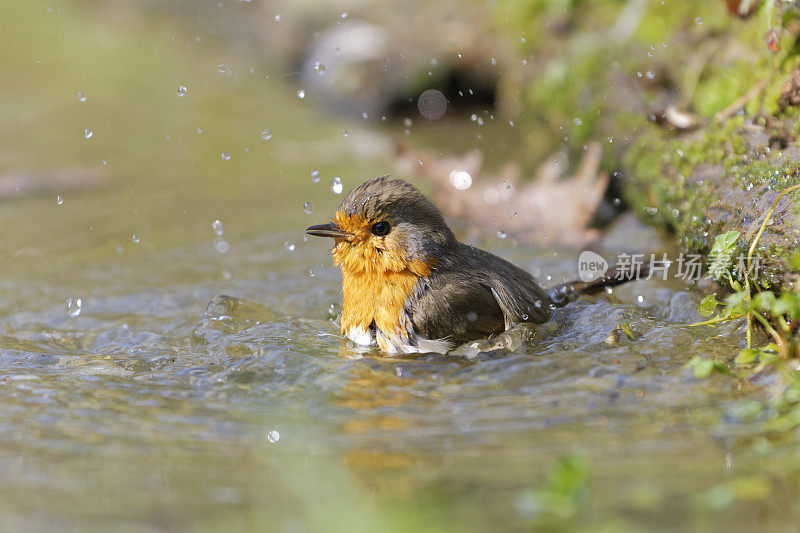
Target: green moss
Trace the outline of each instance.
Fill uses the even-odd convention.
[[[629,184],[626,188],[626,200],[649,221],[671,227],[679,237],[685,252],[707,254],[715,236],[732,229],[744,231],[761,215],[748,210],[746,206],[717,220],[707,218],[708,207],[723,199],[718,196],[729,191],[752,191],[753,203],[767,190],[779,191],[797,183],[800,178],[800,161],[792,160],[778,164],[766,155],[769,147],[760,145],[749,147],[744,135],[746,127],[740,116],[722,125],[710,125],[701,135],[690,138],[674,138],[670,132],[653,129],[628,151],[624,160]],[[780,287],[800,270],[796,252],[797,238],[789,234],[765,244],[763,238],[756,252],[762,265],[759,281],[763,286]],[[781,121],[772,121],[771,126],[765,129],[766,137],[774,137],[779,130],[785,130]],[[705,180],[703,172],[710,172]]]
[[[800,163],[792,162],[776,165],[770,155],[778,139],[792,142],[800,132],[800,109],[790,107],[779,112],[778,100],[783,82],[800,60],[800,48],[792,32],[781,32],[781,52],[770,54],[763,38],[774,20],[763,6],[760,14],[743,20],[728,14],[724,2],[647,2],[629,37],[609,38],[609,30],[626,19],[621,15],[631,4],[620,1],[595,2],[576,0],[498,0],[493,9],[497,25],[522,59],[536,61],[537,66],[521,86],[519,97],[523,117],[518,124],[527,145],[528,165],[534,165],[546,154],[565,149],[578,157],[585,142],[601,141],[604,147],[604,167],[609,170],[624,169],[626,201],[649,223],[672,227],[686,252],[707,253],[717,234],[751,225],[758,216],[751,206],[728,205],[728,191],[753,191],[754,202],[767,185],[773,190],[783,189],[799,180]],[[648,114],[662,110],[666,102],[703,116],[707,126],[694,133],[679,133],[648,121]],[[759,251],[769,257],[765,282],[778,286],[788,268],[790,251],[767,239],[775,249]],[[719,124],[715,115],[745,96],[750,99],[744,103],[746,116],[734,116]],[[751,125],[755,116],[767,134],[759,144],[759,132]],[[716,207],[725,207],[714,221]]]

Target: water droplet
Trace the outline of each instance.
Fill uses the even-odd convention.
[[[178,97],[183,97],[186,93],[188,89],[187,88],[187,87],[183,85],[179,85],[178,88],[177,93]]]
[[[303,209],[306,214],[311,214],[314,210],[314,206],[312,202],[306,201],[303,205]]]
[[[637,302],[639,303],[643,303],[644,299],[642,295],[638,295],[640,296],[637,296]]]
[[[478,117],[476,113],[475,115],[474,113],[470,116],[470,120],[474,122],[477,121]]]
[[[419,111],[422,116],[429,120],[436,120],[442,117],[446,113],[447,107],[447,100],[443,93],[437,90],[429,89],[421,94],[417,102],[417,106]]]
[[[704,23],[702,22],[704,22],[702,17],[697,17],[696,19],[696,23],[699,25]]]
[[[91,128],[87,127],[85,127],[84,130],[84,137],[87,139],[91,139],[93,136],[93,132]]]
[[[290,241],[286,241],[284,244],[285,249],[290,252],[294,252],[296,248],[296,244],[295,243]]]
[[[321,74],[326,70],[326,67],[324,63],[320,61],[316,61],[313,67],[314,71]]]
[[[341,14],[341,18],[343,19],[347,19],[349,15],[348,16],[348,12],[344,12]]]
[[[522,321],[527,321],[529,319],[529,315],[523,313],[521,316],[521,318],[524,320]]]
[[[276,14],[274,18],[275,22],[280,22],[282,18],[282,15],[280,14]]]
[[[60,195],[58,195],[56,201],[57,201],[57,205],[62,205],[64,200],[63,201],[63,197]]]
[[[77,96],[80,102],[82,103],[87,101],[87,98],[84,93],[80,90],[77,91]]]
[[[141,237],[137,234],[133,234],[132,237],[132,242],[135,244],[137,244],[141,242]]]
[[[577,125],[582,125],[582,120],[580,118],[576,117],[574,120],[574,123]]]
[[[214,242],[214,247],[218,253],[223,254],[229,251],[230,247],[228,242],[221,238],[217,238]]]
[[[449,177],[451,183],[456,189],[461,190],[465,190],[470,188],[472,184],[472,177],[467,171],[461,170],[452,170]]]
[[[310,278],[312,278],[316,275],[314,270],[313,269],[309,269],[308,273]]]
[[[297,91],[297,98],[302,99],[304,99],[306,95],[306,94],[305,90],[301,89]]]
[[[313,183],[318,183],[320,180],[320,172],[317,170],[312,170],[310,173],[311,179]]]
[[[341,131],[342,135],[344,138],[348,138],[349,136],[349,134],[347,130],[346,129],[342,129]]]
[[[340,177],[336,176],[338,177],[334,177],[331,183],[331,190],[336,194],[341,194],[343,191],[343,185]]]
[[[224,73],[226,72],[226,68],[224,64],[218,64],[218,72],[220,73]]]
[[[491,64],[493,65],[497,65],[497,61],[493,56],[490,60]]]
[[[498,230],[497,233],[498,238],[503,239],[504,239],[507,237],[507,233],[506,232],[502,230]]]
[[[265,129],[260,132],[260,137],[265,141],[269,141],[272,137],[272,135],[271,130],[267,129]]]
[[[280,435],[278,431],[273,429],[267,435],[267,440],[271,443],[277,443],[280,439]]]
[[[231,154],[228,152],[222,152],[220,155],[221,159],[227,161],[231,159]]]
[[[214,232],[217,236],[222,236],[224,232],[224,230],[223,223],[218,219],[212,223],[212,228]]]
[[[82,310],[82,299],[79,297],[72,297],[65,301],[66,309],[67,313],[69,317],[78,317]]]

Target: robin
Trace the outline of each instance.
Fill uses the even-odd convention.
[[[521,322],[544,323],[550,319],[555,309],[575,299],[582,294],[592,294],[631,279],[633,275],[619,276],[611,271],[597,280],[562,284],[548,291],[541,288],[530,274],[493,254],[459,242],[446,223],[440,210],[417,189],[405,181],[384,176],[363,183],[348,193],[333,217],[333,223],[311,226],[306,231],[309,235],[333,238],[332,259],[342,272],[343,304],[341,319],[341,333],[360,345],[377,344],[384,352],[392,353],[435,352],[444,353],[463,343],[493,336]]]

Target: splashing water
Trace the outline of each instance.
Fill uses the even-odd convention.
[[[212,223],[212,228],[216,236],[222,236],[224,232],[224,230],[223,223],[218,219]]]
[[[65,303],[67,313],[69,317],[73,318],[77,317],[81,314],[82,308],[82,298],[78,297],[73,297],[68,299]]]

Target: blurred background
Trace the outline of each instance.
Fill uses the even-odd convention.
[[[327,244],[305,238],[305,227],[328,221],[345,193],[366,179],[387,174],[411,180],[438,201],[461,238],[512,260],[550,286],[576,276],[577,254],[587,246],[608,254],[678,250],[683,243],[707,244],[708,228],[672,206],[675,185],[650,180],[674,151],[665,144],[727,113],[740,117],[763,102],[734,104],[769,72],[787,73],[795,65],[775,63],[767,23],[750,13],[752,2],[649,0],[432,0],[415,2],[208,0],[0,0],[0,470],[0,527],[5,530],[331,530],[710,529],[789,528],[798,520],[796,427],[788,422],[775,439],[774,381],[756,390],[718,376],[700,384],[681,371],[692,355],[734,354],[741,346],[736,327],[708,332],[672,326],[700,319],[695,310],[702,293],[682,282],[651,280],[558,312],[550,337],[523,344],[518,338],[471,361],[441,355],[399,361],[355,352],[338,337],[339,275],[329,262]],[[780,86],[784,78],[773,75],[760,88]]]

